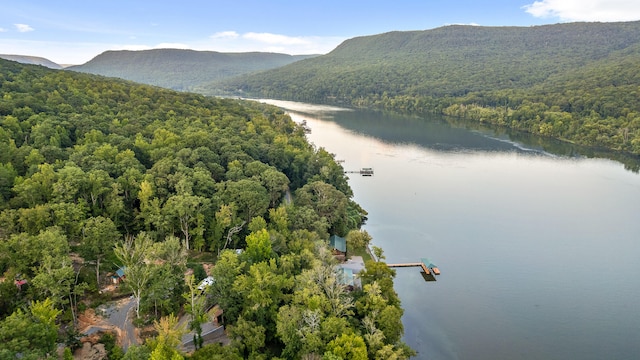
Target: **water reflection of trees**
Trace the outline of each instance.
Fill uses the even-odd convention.
[[[451,117],[444,117],[444,120],[453,127],[458,127],[492,134],[499,137],[503,136],[508,138],[511,141],[521,143],[529,147],[542,150],[551,154],[568,157],[575,157],[598,158],[614,160],[623,164],[625,169],[636,173],[640,173],[640,157],[632,154],[604,149],[583,146],[551,138],[543,137],[528,133],[502,127],[479,123]]]

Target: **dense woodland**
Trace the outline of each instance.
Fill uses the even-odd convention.
[[[229,92],[241,95],[363,107],[372,107],[411,113],[435,112],[502,126],[539,135],[557,138],[584,145],[640,154],[640,44],[640,22],[621,23],[575,23],[527,27],[448,26],[427,31],[395,32],[349,39],[327,55],[298,62],[276,69],[227,81],[226,88]],[[211,85],[211,92],[220,85]]]
[[[232,77],[264,70],[280,67],[302,59],[313,57],[314,55],[293,55],[274,53],[253,52],[241,53],[225,53],[210,51],[199,51],[180,49],[154,49],[138,51],[106,51],[84,64],[69,67],[70,70],[126,79],[140,83],[164,87],[176,90],[198,92],[201,86]]]
[[[110,272],[126,265],[125,294],[135,297],[137,325],[154,324],[155,335],[139,346],[130,347],[126,353],[110,342],[109,359],[268,359],[405,359],[413,353],[402,341],[401,304],[392,286],[395,273],[382,262],[368,261],[361,277],[363,287],[350,292],[339,282],[334,259],[326,245],[330,234],[357,236],[367,213],[355,203],[341,166],[324,149],[316,149],[306,141],[303,130],[278,108],[250,102],[211,98],[89,75],[0,60],[0,295],[0,359],[37,359],[53,357],[57,342],[66,343],[66,359],[80,337],[74,327],[78,312],[109,300],[109,295],[99,292]],[[175,327],[178,312],[190,315],[189,328],[198,334],[205,310],[211,304],[221,305],[232,345],[206,345],[189,356],[178,350],[180,331]],[[194,287],[204,275],[198,270],[198,259],[212,258],[214,282],[203,295]],[[185,278],[187,267],[194,267],[194,276]]]

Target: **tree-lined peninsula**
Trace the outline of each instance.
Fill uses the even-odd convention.
[[[136,324],[154,324],[152,333],[145,343],[129,347],[126,353],[111,341],[104,340],[110,359],[268,359],[406,359],[414,353],[402,341],[402,308],[393,287],[394,272],[382,262],[368,261],[360,277],[363,286],[350,291],[340,279],[335,260],[327,246],[329,235],[357,235],[367,213],[354,202],[343,169],[326,150],[315,148],[306,141],[303,130],[278,108],[256,103],[177,92],[124,81],[0,60],[0,358],[42,359],[55,357],[56,343],[66,343],[65,359],[78,344],[76,322],[79,313],[111,299],[102,286],[122,270],[121,295],[134,297]],[[205,310],[215,303],[221,307],[231,344],[197,346]],[[176,314],[187,315],[197,351],[187,355],[181,350]],[[212,259],[212,283],[202,294],[196,286],[205,275],[200,264],[202,258]]]

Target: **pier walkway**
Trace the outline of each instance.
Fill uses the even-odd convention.
[[[363,176],[373,176],[374,174],[373,168],[361,168],[361,170],[351,171],[345,171],[343,172],[347,174],[352,173],[359,174]]]
[[[421,258],[421,262],[411,263],[403,263],[387,264],[387,266],[391,268],[402,267],[421,267],[423,271],[427,274],[440,275],[440,272],[437,266],[430,261],[429,259],[425,258]]]

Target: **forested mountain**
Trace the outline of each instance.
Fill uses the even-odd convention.
[[[176,49],[155,49],[140,51],[106,51],[83,65],[71,66],[70,70],[120,78],[142,83],[183,91],[197,91],[200,86],[231,77],[282,66],[313,56],[303,55],[294,56],[285,54],[256,52],[238,53],[224,53],[209,51],[200,51]]]
[[[61,69],[64,67],[59,64],[53,62],[45,58],[39,57],[34,56],[20,55],[0,54],[0,59],[10,60],[25,64],[41,65],[53,69]]]
[[[120,295],[134,298],[137,324],[154,324],[154,334],[142,345],[129,347],[125,359],[175,359],[310,358],[407,359],[413,352],[400,340],[403,333],[401,304],[393,288],[394,273],[384,262],[368,261],[361,275],[362,289],[347,290],[327,244],[330,233],[365,239],[359,228],[367,213],[354,202],[342,168],[328,152],[307,143],[303,130],[278,108],[239,100],[211,98],[124,81],[0,60],[0,359],[52,359],[58,342],[77,347],[79,334],[74,329],[78,311],[107,302],[111,293],[102,289],[112,279],[106,275],[121,267],[125,274]],[[172,314],[186,313],[196,341],[207,317],[206,310],[215,303],[222,307],[231,346],[207,345],[186,356],[179,348],[181,333]],[[199,261],[203,256],[215,261],[212,284],[202,293],[196,285],[206,275]],[[121,359],[123,354],[110,338],[109,359]],[[194,270],[194,276],[185,277],[188,263]]]
[[[640,60],[640,22],[620,23],[574,23],[527,27],[486,27],[453,25],[425,31],[393,32],[347,40],[329,54],[253,75],[230,80],[226,85],[227,91],[250,96],[373,107],[410,112],[436,112],[488,122],[534,133],[568,140],[591,146],[598,146],[640,154],[640,102],[638,97]]]

